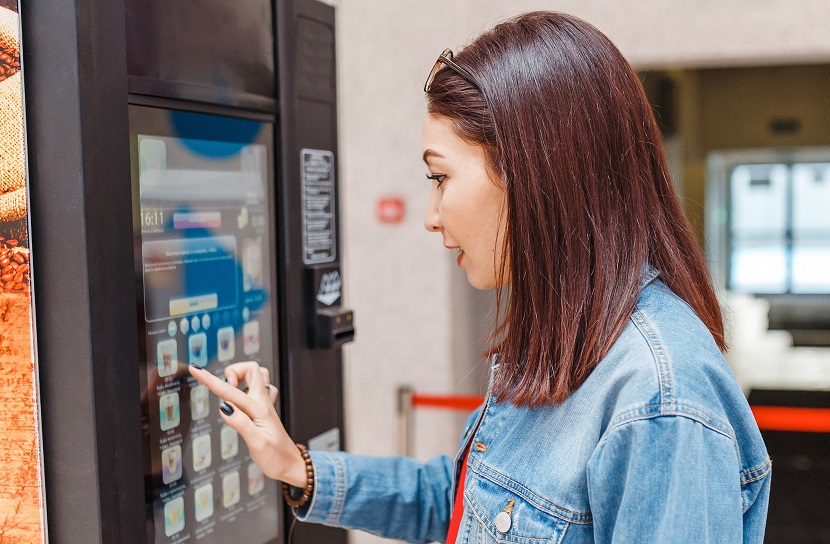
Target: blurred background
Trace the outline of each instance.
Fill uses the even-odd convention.
[[[570,1],[490,0],[418,1],[336,0],[344,266],[347,303],[360,311],[360,332],[355,342],[345,346],[345,391],[347,442],[350,452],[381,455],[401,453],[400,387],[431,394],[481,395],[486,385],[483,338],[493,324],[493,295],[472,289],[439,238],[422,227],[429,187],[420,155],[421,126],[425,112],[423,80],[443,48],[460,49],[480,33],[512,15],[539,9],[561,10],[586,19],[608,35],[637,70],[661,125],[673,178],[688,215],[709,258],[725,312],[730,350],[726,357],[753,405],[827,409],[830,386],[830,145],[830,4],[822,0],[706,0]],[[777,411],[784,423],[769,423],[764,435],[776,466],[767,541],[830,542],[830,528],[821,520],[830,498],[824,490],[830,471],[828,434],[823,434],[821,418],[810,427],[797,412]],[[416,409],[410,418],[411,453],[423,459],[442,453],[455,454],[465,412],[427,408]],[[381,542],[368,534],[352,534],[353,544]]]

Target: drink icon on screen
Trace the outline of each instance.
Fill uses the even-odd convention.
[[[224,425],[221,430],[220,436],[221,448],[221,455],[223,460],[229,459],[237,455],[238,451],[238,440],[239,436],[237,431],[226,425]]]
[[[181,478],[182,472],[181,446],[178,445],[171,448],[166,449],[162,451],[162,477],[164,484],[168,484]]]
[[[243,282],[243,291],[248,292],[254,289],[261,289],[263,285],[263,255],[262,238],[244,239],[242,252]]]
[[[171,536],[179,532],[184,529],[184,497],[179,497],[165,504],[164,507],[165,532],[166,536]]]
[[[205,333],[198,333],[190,336],[188,341],[189,347],[189,362],[201,368],[207,366],[208,359],[207,354],[207,337]]]
[[[191,411],[192,418],[195,420],[203,419],[209,415],[209,392],[206,386],[202,385],[197,385],[191,389],[190,395]]]
[[[264,475],[257,465],[254,463],[250,463],[247,470],[248,480],[248,491],[249,495],[254,495],[260,492],[264,489],[265,480]]]
[[[243,337],[244,343],[243,350],[246,355],[252,355],[258,353],[260,349],[260,332],[258,320],[257,320],[246,322],[243,328]]]
[[[213,484],[208,484],[196,489],[194,493],[194,508],[196,521],[200,522],[206,519],[212,515],[214,511]]]
[[[217,357],[220,362],[227,362],[232,360],[235,355],[235,348],[234,327],[225,327],[219,329],[217,332],[217,336],[218,352]]]
[[[193,465],[194,471],[200,471],[209,467],[212,463],[211,440],[210,434],[206,434],[193,439],[192,443],[193,449]]]
[[[173,393],[161,396],[159,401],[160,407],[160,428],[164,431],[175,428],[180,422],[180,414],[179,397],[178,393]]]
[[[222,478],[223,496],[223,506],[226,508],[232,507],[238,503],[240,499],[240,476],[238,471],[227,474]]]
[[[163,377],[170,376],[176,373],[178,367],[177,352],[177,345],[176,340],[172,339],[159,342],[157,349],[157,358],[158,376]]]

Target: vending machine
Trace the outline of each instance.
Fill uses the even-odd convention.
[[[249,456],[243,440],[219,417],[219,400],[189,376],[188,364],[207,369],[220,377],[231,363],[252,360],[269,369],[272,381],[281,391],[277,408],[292,438],[314,449],[343,449],[341,345],[354,337],[354,313],[343,306],[338,207],[338,175],[334,7],[314,0],[196,0],[185,2],[154,0],[32,0],[22,14],[27,55],[26,106],[31,158],[32,252],[41,272],[34,278],[48,532],[52,542],[164,544],[195,543],[284,544],[292,515],[283,504],[280,484],[265,477]],[[294,529],[293,543],[345,543],[345,531],[303,524]]]

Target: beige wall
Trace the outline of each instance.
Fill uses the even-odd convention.
[[[344,0],[337,2],[341,169],[346,295],[348,305],[356,309],[358,338],[346,351],[347,441],[351,452],[394,455],[397,445],[395,389],[403,383],[429,393],[479,390],[483,373],[478,355],[480,334],[488,322],[488,297],[470,289],[455,267],[453,256],[442,247],[440,236],[426,232],[421,221],[429,191],[420,157],[420,131],[424,112],[423,81],[439,52],[446,47],[458,48],[504,17],[534,9],[555,9],[570,12],[589,20],[607,34],[637,68],[674,68],[817,62],[830,62],[830,3],[823,0],[617,0],[543,1],[445,0]],[[416,417],[417,456],[423,458],[442,452],[454,453],[460,418],[435,412],[422,412]],[[408,216],[401,225],[381,225],[375,218],[375,201],[385,195],[400,196],[406,200]],[[703,176],[699,162],[683,168],[683,176]],[[368,535],[354,535],[352,542],[363,544],[381,540]],[[691,130],[709,132],[710,126],[699,123]],[[686,195],[702,203],[702,194]],[[704,149],[690,150],[701,159]]]

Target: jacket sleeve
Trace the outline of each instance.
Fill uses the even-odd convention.
[[[298,519],[348,529],[360,529],[381,536],[413,543],[445,541],[450,515],[450,501],[454,462],[449,456],[442,456],[423,462],[403,457],[380,457],[353,455],[342,452],[332,453],[312,451],[311,455],[315,474],[315,491],[311,501],[297,512]]]
[[[674,544],[695,543],[743,543],[743,503],[741,491],[740,465],[735,445],[730,437],[690,417],[671,415],[632,420],[616,426],[603,438],[589,461],[587,475],[590,502],[596,543],[670,542]]]

